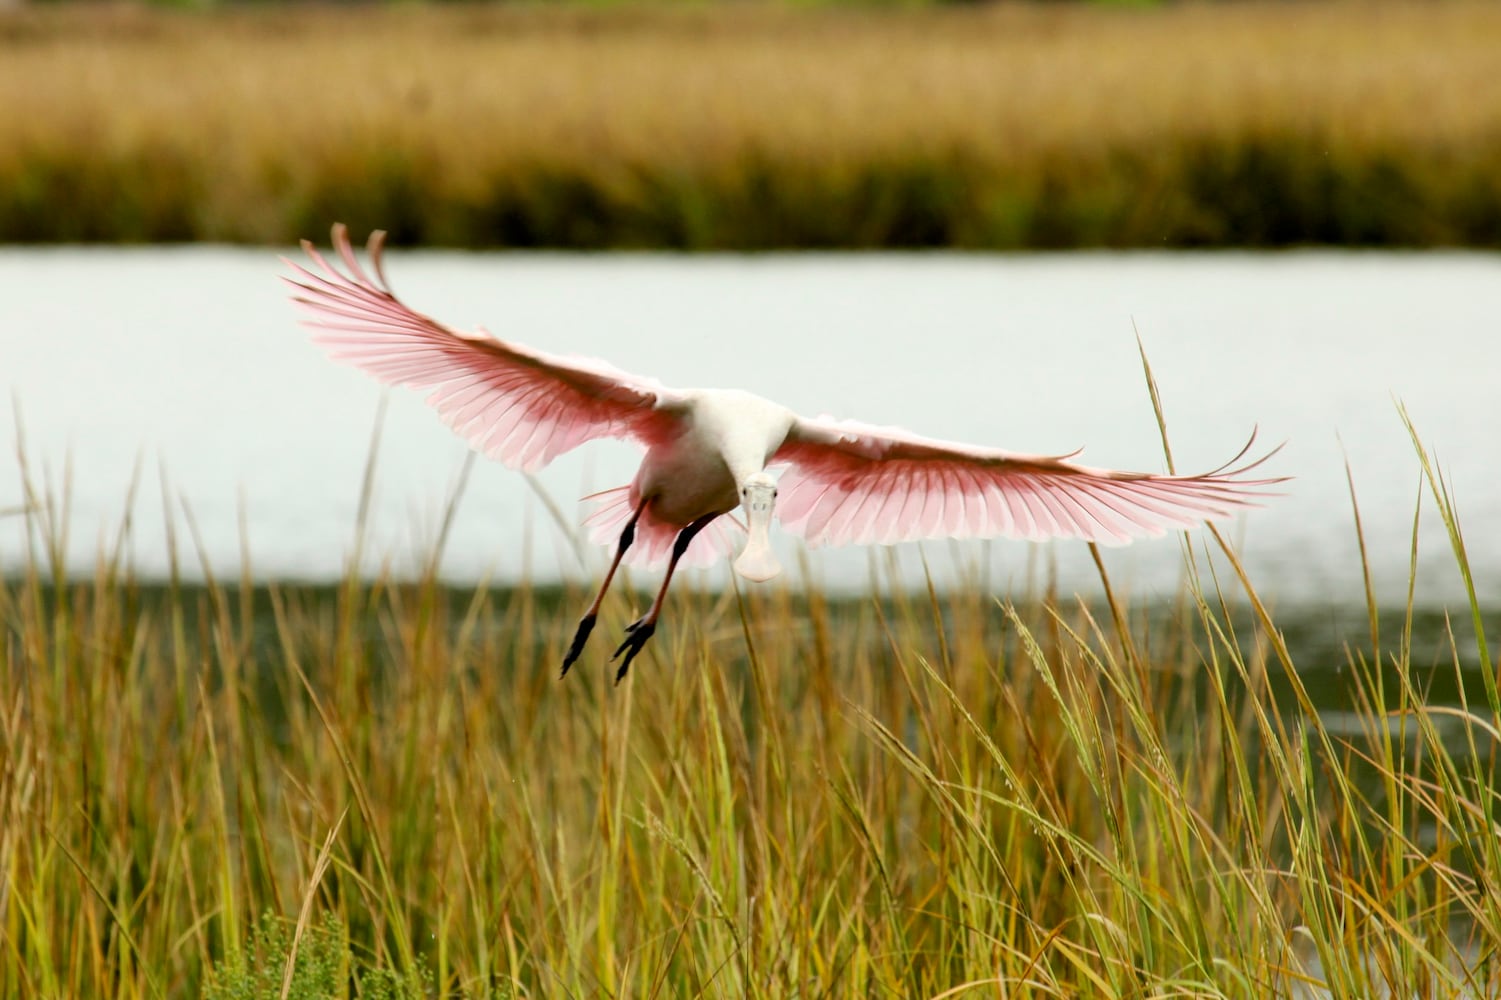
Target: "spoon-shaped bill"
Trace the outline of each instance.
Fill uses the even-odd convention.
[[[769,533],[776,493],[773,485],[752,484],[746,487],[744,506],[746,512],[748,528],[748,539],[743,550],[733,563],[734,568],[741,576],[753,581],[762,582],[773,578],[782,571],[770,547]]]

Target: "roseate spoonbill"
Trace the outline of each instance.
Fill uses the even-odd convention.
[[[594,359],[550,355],[478,332],[457,331],[408,307],[392,293],[381,263],[384,233],[372,232],[367,245],[375,279],[357,261],[344,225],[334,225],[331,240],[348,273],[329,263],[308,240],[301,243],[314,268],[288,261],[305,322],[334,359],[355,365],[383,382],[431,390],[426,401],[474,448],[512,468],[531,471],[586,441],[602,437],[634,439],[647,451],[632,483],[597,495],[605,501],[590,519],[597,539],[616,538],[614,557],[563,658],[563,675],[580,656],[621,559],[666,565],[663,581],[646,613],[630,626],[611,659],[620,659],[617,683],[655,631],[670,580],[680,560],[704,563],[732,552],[744,528],[725,515],[743,506],[749,534],[733,568],[751,581],[766,581],[779,573],[767,533],[775,512],[784,527],[814,545],[888,543],[946,537],[1073,537],[1111,545],[1220,517],[1254,502],[1275,479],[1247,477],[1266,457],[1238,465],[1251,443],[1224,467],[1197,476],[1167,476],[1087,468],[1065,457],[1030,455],[923,438],[902,430],[828,418],[809,418],[739,389],[673,389]],[[785,466],[779,480],[766,472],[767,466]]]

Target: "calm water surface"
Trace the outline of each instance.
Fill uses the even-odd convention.
[[[562,256],[426,252],[391,254],[387,270],[410,303],[459,326],[479,325],[545,350],[596,355],[675,385],[742,386],[801,410],[900,425],[923,434],[1035,452],[1085,451],[1092,464],[1160,471],[1162,453],[1136,350],[1138,331],[1156,370],[1179,468],[1198,471],[1228,460],[1257,426],[1262,444],[1287,443],[1267,471],[1295,477],[1284,496],[1230,524],[1261,590],[1284,603],[1358,605],[1362,586],[1343,462],[1349,459],[1383,600],[1404,599],[1420,473],[1395,407],[1401,399],[1451,479],[1479,587],[1493,606],[1501,597],[1501,256],[1457,254],[923,256]],[[71,461],[71,567],[83,574],[121,519],[133,466],[144,463],[131,553],[148,576],[166,569],[165,520],[190,510],[215,572],[237,573],[244,547],[256,578],[327,579],[339,573],[351,544],[361,473],[381,391],[365,377],[326,361],[293,320],[275,252],[251,249],[0,249],[0,385],[14,394],[34,472],[59,482]],[[442,565],[451,580],[578,577],[599,567],[604,553],[588,551],[584,563],[523,477],[482,461],[473,470]],[[392,393],[381,442],[372,551],[409,570],[427,550],[466,450],[410,391]],[[920,581],[924,556],[941,581],[977,565],[999,591],[1055,568],[1065,589],[1095,590],[1095,573],[1083,545],[1005,543],[815,551],[807,562],[812,578],[837,589],[864,587],[874,564]],[[576,497],[629,479],[637,454],[626,443],[591,444],[549,467],[536,483],[574,518]],[[1182,544],[1172,537],[1105,553],[1112,575],[1136,597],[1171,595],[1182,572]],[[1431,606],[1457,601],[1462,587],[1436,517],[1420,518],[1418,602]],[[17,567],[24,543],[21,518],[0,519],[0,572]],[[22,500],[18,465],[0,461],[0,510]],[[0,433],[16,438],[15,415],[8,407]]]

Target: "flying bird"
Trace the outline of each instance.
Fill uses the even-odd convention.
[[[301,243],[312,267],[292,263],[294,296],[315,339],[336,360],[354,365],[383,382],[428,390],[427,401],[450,427],[482,453],[514,469],[532,471],[584,442],[603,437],[630,439],[645,447],[645,456],[631,484],[596,495],[601,507],[589,518],[596,540],[614,541],[614,557],[562,660],[563,675],[581,655],[621,560],[667,566],[655,598],[615,650],[617,684],[656,629],[671,578],[679,562],[705,564],[730,554],[746,538],[732,567],[746,579],[765,582],[781,572],[768,541],[772,517],[811,545],[886,544],[923,539],[1007,536],[1035,540],[1061,536],[1114,545],[1228,515],[1266,495],[1264,488],[1282,480],[1249,476],[1268,456],[1245,462],[1251,442],[1227,465],[1199,476],[1154,475],[1086,467],[1065,456],[1031,455],[924,438],[903,430],[826,417],[808,418],[748,392],[730,389],[674,389],[595,359],[557,356],[477,332],[461,332],[412,309],[393,294],[382,265],[383,231],[372,232],[367,247],[374,278],[361,267],[342,224],[333,226],[332,243],[346,268],[331,265],[308,240]],[[745,527],[729,515],[739,507],[745,513]]]

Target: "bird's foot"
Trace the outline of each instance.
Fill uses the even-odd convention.
[[[560,677],[565,677],[571,666],[579,657],[594,627],[596,620],[596,615],[592,613],[584,615],[580,622],[575,635],[563,661]]]
[[[631,661],[640,651],[655,632],[656,622],[647,620],[643,618],[626,627],[627,636],[612,656],[612,660],[618,658],[625,652],[625,657],[616,674],[615,681],[617,686],[628,671]]]

